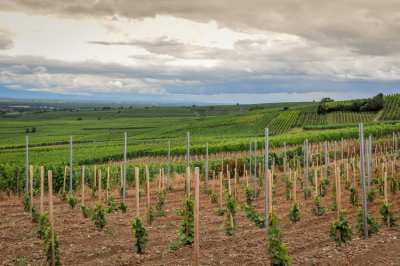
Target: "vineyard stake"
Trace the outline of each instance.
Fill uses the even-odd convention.
[[[107,170],[107,175],[106,190],[106,198],[107,202],[109,200],[109,196],[110,182],[110,168],[108,165]]]
[[[293,176],[293,198],[295,203],[297,202],[296,193],[297,176],[297,171],[294,171]]]
[[[72,187],[73,181],[72,183],[73,175],[73,149],[72,136],[70,136],[70,173],[69,182],[70,180],[69,189],[69,194],[71,194],[72,196],[73,190],[73,185]]]
[[[206,142],[206,155],[205,170],[205,181],[206,191],[208,191],[208,179],[209,163],[208,146],[208,142]]]
[[[122,195],[123,199],[123,203],[125,204],[126,196],[126,174],[127,170],[126,168],[127,150],[127,132],[125,132],[124,135],[124,154],[123,171],[123,191]]]
[[[329,164],[328,159],[328,150],[327,145],[328,147],[327,141],[324,142],[325,158],[325,177],[328,178],[328,162]]]
[[[272,178],[270,177],[267,179],[269,180],[268,189],[268,214],[272,213]],[[271,176],[270,170],[268,170],[268,175]]]
[[[309,185],[309,171],[308,167],[309,165],[309,153],[308,149],[309,149],[308,139],[306,139],[304,143],[304,156],[305,174],[306,188],[308,191]]]
[[[257,180],[257,143],[258,142],[254,141],[254,193],[253,191],[254,195],[254,199],[256,197],[257,183],[256,178]]]
[[[220,209],[222,209],[223,192],[223,173],[221,170],[219,174],[220,188]]]
[[[318,196],[318,178],[317,169],[314,170],[314,174],[315,182],[314,180],[315,184],[315,196]]]
[[[190,167],[190,134],[188,131],[186,134],[186,144],[187,148],[186,153],[186,163],[187,165],[185,166]]]
[[[251,179],[252,175],[252,143],[250,140],[249,147],[249,176]]]
[[[365,170],[364,165],[365,167],[364,160],[364,138],[363,125],[361,122],[359,125],[359,131],[360,151],[360,166],[361,174],[362,180],[361,178],[362,188],[362,202],[363,216],[364,238],[368,238],[368,234],[367,213],[367,205],[366,196],[365,175]]]
[[[228,191],[229,195],[233,194],[231,192],[231,184],[229,167],[230,166],[226,165],[226,173],[228,184]]]
[[[168,155],[167,162],[168,160],[167,175],[167,183],[168,191],[171,187],[170,176],[170,157],[171,143],[169,139],[168,141]]]
[[[136,191],[136,207],[137,217],[141,216],[140,215],[139,204],[139,192],[140,192],[139,169],[138,167],[135,167],[135,175]]]
[[[195,167],[195,200],[194,205],[195,203],[194,210],[194,261],[194,265],[199,266],[200,264],[199,259],[200,261],[199,244],[199,203],[200,205],[199,198],[199,182],[200,184],[199,175],[199,167]]]
[[[148,222],[150,226],[151,224],[151,214],[150,191],[150,183],[149,170],[147,166],[146,167],[146,180],[147,196],[147,204],[148,218]]]
[[[29,168],[30,172],[29,170],[30,174],[30,198],[32,205],[33,203],[33,176],[34,174],[33,169],[33,165],[30,165]]]
[[[82,188],[80,189],[82,189],[82,193],[81,198],[82,196],[81,202],[82,200],[82,205],[84,204],[85,194],[84,196],[85,192],[85,166],[82,166],[82,179],[81,184]]]
[[[26,184],[25,188],[26,192],[26,195],[28,195],[29,185],[29,138],[30,137],[26,136]]]
[[[98,195],[99,201],[100,203],[102,200],[102,172],[100,168],[98,171],[98,177],[99,175],[98,180],[99,178],[98,183],[98,191],[99,197]]]
[[[94,186],[93,190],[94,192],[96,185],[97,187],[97,167],[95,164],[94,169],[94,179],[93,177],[94,182]]]
[[[387,203],[388,202],[387,187],[387,173],[385,170],[384,177],[384,199]]]
[[[40,213],[43,213],[44,211],[44,174],[45,174],[44,170],[44,166],[41,166],[40,169]]]
[[[190,167],[186,167],[186,194],[189,199],[190,195],[190,178],[191,180],[190,175],[191,175],[190,171]]]
[[[270,177],[269,176],[269,128],[265,128],[265,153],[264,158],[265,162],[264,183],[265,184],[264,189],[264,227],[268,227],[268,214],[269,214],[271,210],[269,210],[269,200],[270,186],[271,182],[269,182]],[[256,192],[256,189],[253,191]]]
[[[387,182],[387,172],[385,172],[384,177],[384,198],[386,203],[388,203]],[[390,217],[391,216],[387,215],[387,226],[390,227]]]
[[[55,261],[54,236],[54,224],[53,205],[53,197],[52,172],[50,169],[48,172],[48,181],[49,201],[49,218],[51,226],[51,238],[52,242],[51,249],[51,265],[54,266],[55,266]]]
[[[66,184],[66,180],[67,170],[67,166],[64,166],[64,170],[63,183],[63,192],[65,192]]]
[[[284,142],[284,152],[283,165],[284,173],[286,176],[286,167],[287,153],[286,142]]]

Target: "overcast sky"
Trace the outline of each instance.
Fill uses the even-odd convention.
[[[0,97],[53,98],[72,97],[76,99],[185,102],[242,103],[319,100],[325,96],[340,99],[368,97],[380,92],[391,93],[400,92],[400,1],[353,0],[333,1],[300,0],[296,1],[243,0],[157,0],[1,0],[0,11]]]

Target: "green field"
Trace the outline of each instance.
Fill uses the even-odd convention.
[[[74,146],[74,159],[77,164],[88,164],[121,159],[123,147],[123,133],[128,132],[129,152],[130,157],[146,155],[153,156],[166,154],[166,141],[172,140],[172,154],[184,154],[185,137],[186,131],[191,133],[192,153],[204,153],[205,142],[210,142],[210,153],[215,152],[247,149],[250,140],[262,140],[265,128],[269,128],[271,137],[272,145],[281,145],[285,142],[290,143],[300,143],[306,138],[318,140],[346,137],[356,137],[357,123],[362,122],[366,123],[366,129],[376,134],[388,134],[399,129],[400,95],[384,96],[385,102],[384,108],[378,112],[361,112],[337,111],[326,114],[317,114],[318,103],[282,103],[250,105],[202,106],[160,107],[131,107],[80,109],[70,109],[50,111],[36,110],[6,113],[0,116],[0,163],[22,163],[25,159],[25,136],[29,136],[31,163],[67,162],[69,136],[73,136]],[[351,104],[353,101],[329,102],[330,105]],[[35,133],[25,133],[33,128],[37,129]]]

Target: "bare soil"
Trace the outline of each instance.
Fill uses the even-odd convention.
[[[190,245],[175,251],[169,249],[170,242],[176,241],[181,221],[174,211],[181,208],[181,202],[184,195],[182,181],[182,177],[175,177],[172,191],[166,194],[166,217],[157,217],[151,227],[147,226],[149,233],[149,240],[145,254],[136,255],[133,245],[134,239],[129,223],[136,214],[134,189],[129,187],[127,200],[128,211],[125,215],[118,212],[106,215],[107,225],[102,231],[98,230],[90,219],[83,218],[79,205],[71,211],[67,202],[62,202],[57,195],[55,202],[55,225],[59,242],[62,262],[66,265],[193,265],[193,250]],[[337,214],[329,208],[332,201],[330,186],[326,197],[320,199],[327,212],[325,215],[318,217],[311,214],[312,199],[304,200],[303,192],[298,187],[297,194],[301,210],[301,221],[292,226],[288,220],[288,214],[293,202],[286,200],[284,184],[279,175],[274,198],[274,206],[279,214],[281,231],[294,265],[400,265],[400,227],[390,229],[383,225],[379,211],[382,196],[378,194],[374,202],[368,204],[369,211],[380,224],[379,232],[368,239],[359,238],[355,227],[358,208],[349,204],[349,193],[342,182],[342,206],[348,210],[347,217],[353,231],[353,241],[338,247],[329,237],[329,229]],[[215,211],[220,205],[210,203],[207,195],[201,192],[200,199],[201,203],[200,210],[200,261],[202,265],[270,265],[267,252],[268,244],[267,229],[259,229],[247,218],[242,210],[238,210],[236,219],[237,223],[234,236],[226,236],[222,228],[225,217],[216,215]],[[0,202],[0,261],[2,265],[40,265],[46,263],[43,248],[43,241],[35,237],[34,233],[37,225],[31,221],[31,214],[24,211],[20,200],[16,198],[8,198]],[[396,217],[400,219],[400,191],[393,195],[389,191],[389,201],[393,204]],[[254,205],[258,211],[263,212],[263,196],[255,200]],[[152,183],[152,205],[157,202],[156,194],[157,182]],[[243,204],[245,198],[241,184],[239,190],[239,205]],[[86,204],[94,204],[87,191]],[[141,204],[141,214],[146,212],[144,198]],[[39,207],[38,196],[35,200],[35,205]],[[218,181],[215,186],[218,195]]]

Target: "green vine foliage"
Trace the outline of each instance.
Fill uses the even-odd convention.
[[[246,198],[246,203],[247,205],[251,205],[254,199],[254,190],[251,188],[247,186],[244,186],[244,190]]]
[[[288,201],[293,199],[292,193],[293,187],[294,182],[288,177],[286,175],[283,180],[284,180],[285,184],[285,190],[286,200],[288,200]]]
[[[143,253],[145,250],[146,245],[148,241],[148,232],[143,223],[139,217],[135,217],[131,222],[132,231],[134,232],[135,237],[136,241],[134,245],[135,249],[138,254]]]
[[[400,186],[400,181],[398,181],[394,178],[392,177],[388,177],[388,181],[390,184],[390,189],[393,194],[396,194],[397,190],[399,190]]]
[[[253,222],[254,222],[257,227],[262,228],[265,226],[265,218],[260,215],[252,206],[246,203],[242,206],[242,210],[246,213],[247,218]]]
[[[282,266],[291,264],[291,259],[288,250],[282,240],[282,233],[278,227],[279,221],[277,214],[274,211],[270,213],[269,217],[268,238],[269,242],[268,249],[268,253],[270,260],[271,265],[278,265]]]
[[[224,208],[220,208],[216,210],[216,214],[219,216],[223,216],[227,210],[225,206]]]
[[[296,222],[300,221],[300,219],[301,215],[300,210],[298,203],[295,203],[291,208],[289,212],[289,219],[293,224],[298,223]]]
[[[359,195],[356,189],[357,188],[355,188],[351,186],[350,189],[350,200],[349,198],[350,204],[352,204],[354,206],[358,206],[359,204]]]
[[[345,214],[345,210],[341,210],[340,214],[339,215],[339,219],[334,221],[330,230],[330,238],[335,242],[341,245],[341,243],[346,243],[352,240],[352,231],[347,220],[344,215]]]
[[[331,187],[332,193],[332,200],[331,209],[332,211],[336,211],[337,209],[336,194],[336,186],[334,182]]]
[[[345,183],[345,189],[349,190],[351,188],[351,184],[349,180],[346,180]]]
[[[310,198],[311,196],[311,189],[309,186],[308,188],[304,188],[304,197],[306,200]]]
[[[59,249],[59,244],[57,239],[57,235],[54,229],[53,230],[54,239],[54,243],[53,242],[51,238],[51,234],[52,228],[49,224],[49,226],[45,228],[43,240],[44,240],[44,249],[46,256],[48,264],[51,265],[52,259],[52,248],[54,244],[54,249],[55,257],[56,258],[54,258],[56,266],[62,266]]]
[[[114,200],[114,196],[113,198],[112,196],[107,199],[105,203],[107,207],[106,209],[106,213],[111,213],[115,211],[118,211],[119,207],[118,202],[117,204]]]
[[[32,204],[31,203],[31,207],[32,221],[36,223],[40,222],[39,221],[40,215],[40,213],[36,207]]]
[[[325,197],[327,194],[327,185],[329,184],[329,180],[326,178],[321,178],[320,183],[320,187],[319,192],[320,190],[320,195],[321,197]]]
[[[30,196],[28,194],[24,194],[22,200],[22,201],[24,208],[25,211],[30,211],[31,209],[31,205]]]
[[[178,236],[182,245],[189,245],[193,243],[194,241],[194,202],[195,201],[190,198],[185,198],[182,203],[183,207],[184,207],[183,210],[178,210],[177,213],[178,215],[182,216],[182,220],[181,227],[180,231],[178,232]]]
[[[39,224],[38,228],[37,228],[35,233],[36,235],[39,239],[43,239],[44,235],[44,233],[47,227],[50,227],[50,224],[48,216],[49,216],[48,212],[45,212],[39,216]]]
[[[46,255],[47,262],[51,265],[52,254],[52,245],[53,245],[51,237],[51,226],[48,215],[48,212],[45,212],[39,216],[39,225],[35,233],[37,237],[44,240],[44,251]],[[55,265],[60,266],[62,265],[60,258],[59,245],[57,238],[57,236],[55,230],[54,231],[54,241],[55,261]]]
[[[218,198],[216,194],[215,195],[214,191],[211,191],[211,194],[209,196],[210,202],[214,204],[218,203]]]
[[[119,209],[123,212],[121,213],[126,213],[127,211],[127,205],[122,202],[119,203]]]
[[[376,189],[370,189],[367,193],[367,201],[370,202],[374,202],[377,191]]]
[[[62,192],[61,190],[60,197],[62,201],[66,201],[67,199],[68,194],[64,189]]]
[[[164,210],[163,210],[165,202],[165,195],[163,191],[158,191],[157,193],[158,201],[156,205],[157,213],[154,215],[159,216],[166,216],[166,214]]]
[[[371,236],[379,231],[379,225],[375,220],[373,216],[367,213],[368,236],[368,237],[372,237]],[[360,237],[364,236],[364,229],[363,224],[364,226],[363,218],[363,214],[361,209],[358,209],[357,215],[357,219],[356,226],[358,233]]]
[[[237,203],[233,196],[227,193],[225,194],[226,202],[226,218],[223,226],[224,228],[224,232],[228,235],[233,235],[235,231],[235,218]],[[232,222],[231,219],[231,215],[232,217]]]
[[[313,214],[313,215],[318,216],[323,216],[321,215],[325,214],[325,210],[321,204],[318,196],[314,196],[314,204],[311,209]]]
[[[90,207],[84,204],[81,204],[81,208],[82,212],[84,218],[88,218],[92,216],[92,211]]]
[[[105,211],[104,207],[102,203],[96,203],[96,205],[93,211],[92,219],[95,224],[100,230],[104,228],[106,224],[105,215]]]
[[[380,213],[382,216],[382,220],[385,225],[391,227],[395,227],[396,225],[396,219],[391,209],[392,209],[392,204],[390,204],[386,201],[382,201],[382,206],[380,209]]]
[[[75,194],[68,194],[67,196],[67,200],[71,209],[72,209],[76,206],[77,202],[77,198],[76,198]]]

